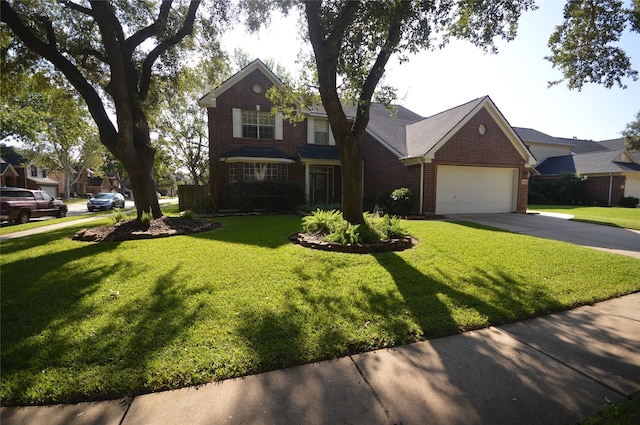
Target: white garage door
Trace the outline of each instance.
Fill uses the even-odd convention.
[[[460,166],[438,166],[437,171],[436,214],[494,213],[512,212],[516,210],[515,187],[517,176],[517,169],[513,168],[472,167]]]
[[[626,197],[632,196],[640,199],[640,177],[633,177],[627,176],[625,184],[625,188],[624,192]]]

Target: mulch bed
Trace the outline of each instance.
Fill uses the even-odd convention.
[[[152,221],[149,227],[145,227],[139,220],[129,220],[107,226],[89,229],[83,229],[77,232],[72,239],[81,241],[94,242],[120,241],[157,238],[179,235],[188,235],[216,229],[222,225],[221,223],[197,219],[188,219],[181,217],[172,217],[164,216]]]
[[[409,236],[402,238],[396,238],[368,244],[358,244],[354,245],[350,244],[344,245],[339,243],[329,242],[324,239],[323,235],[302,233],[296,233],[289,238],[292,242],[297,243],[304,247],[328,251],[363,254],[396,251],[400,251],[412,248],[419,241]]]

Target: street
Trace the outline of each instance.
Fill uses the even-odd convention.
[[[68,204],[67,218],[68,217],[78,216],[88,214],[92,215],[107,214],[111,213],[111,210],[95,212],[91,213],[87,211],[86,201],[82,202],[76,202]],[[165,198],[159,199],[160,205],[166,204],[177,203],[179,199],[176,197],[169,198]],[[126,200],[124,211],[135,209],[135,202],[130,200]],[[50,217],[34,218],[29,221],[33,222],[51,220],[57,220],[52,216]],[[16,223],[2,222],[2,227],[15,225]]]

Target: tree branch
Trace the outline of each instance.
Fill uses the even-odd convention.
[[[35,53],[53,64],[55,68],[62,72],[72,85],[81,95],[85,101],[90,112],[99,129],[101,139],[106,146],[115,143],[115,138],[117,133],[113,124],[109,118],[99,95],[93,86],[87,81],[78,68],[61,54],[57,49],[52,49],[51,45],[42,41],[23,23],[18,15],[8,2],[2,1],[0,4],[0,9],[1,21],[6,23],[14,34],[31,50]]]
[[[91,9],[85,7],[71,1],[67,0],[61,0],[60,3],[64,5],[64,6],[81,13],[89,16],[93,16],[93,13]]]
[[[376,60],[367,77],[361,91],[359,100],[361,105],[370,105],[371,100],[378,84],[384,73],[387,62],[398,46],[402,37],[402,27],[403,23],[411,11],[411,5],[409,1],[402,1],[396,9],[394,15],[390,21],[388,35],[384,45],[378,53]],[[358,127],[353,131],[365,131],[369,118],[369,108],[364,109],[358,104],[356,119],[356,124]]]
[[[149,90],[153,65],[159,56],[166,52],[170,48],[178,44],[187,36],[193,32],[194,23],[197,10],[202,0],[195,0],[190,2],[188,11],[182,26],[174,35],[164,40],[148,54],[143,63],[139,86],[139,93],[141,101],[145,99]]]
[[[128,50],[132,51],[147,39],[156,34],[163,28],[165,27],[172,4],[172,0],[164,0],[161,5],[157,19],[151,24],[135,33],[127,39],[126,44]]]

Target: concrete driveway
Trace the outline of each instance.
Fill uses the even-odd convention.
[[[568,242],[582,246],[605,250],[630,256],[640,259],[640,232],[628,229],[580,222],[556,217],[537,214],[524,214],[507,213],[503,214],[464,214],[447,216],[448,221],[466,221],[528,235]]]

